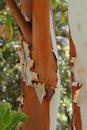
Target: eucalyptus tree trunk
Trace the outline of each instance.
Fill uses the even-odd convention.
[[[73,122],[74,129],[79,130],[86,130],[87,128],[87,121],[86,117],[87,113],[87,57],[86,59],[87,53],[87,22],[86,24],[87,18],[87,13],[86,15],[87,9],[87,1],[85,0],[80,0],[72,1],[74,0],[69,0],[68,3],[68,10],[69,18],[70,36],[70,62],[71,70],[72,82],[72,86],[73,108],[73,118],[74,124]]]
[[[16,20],[19,27],[19,39],[21,43],[19,47],[19,53],[20,59],[21,71],[23,79],[22,89],[21,102],[21,110],[29,116],[28,122],[20,127],[20,129],[25,130],[56,130],[56,123],[58,107],[59,99],[59,87],[58,89],[59,83],[58,60],[58,59],[56,47],[56,43],[54,29],[52,19],[53,21],[50,5],[50,0],[21,0],[21,10],[19,10],[19,9],[13,0],[5,0],[8,5],[10,8]]]

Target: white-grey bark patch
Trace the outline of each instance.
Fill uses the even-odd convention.
[[[28,44],[25,42],[21,43],[23,44],[24,54],[23,53],[24,57],[24,64],[23,62],[24,66],[24,73],[26,80],[27,87],[28,86],[33,86],[32,81],[38,81],[37,73],[34,72],[30,69],[33,67],[34,61],[35,60],[31,59],[30,54],[29,47],[28,49]]]
[[[34,62],[34,61],[35,60],[31,59],[30,54],[29,47],[28,49],[28,44],[26,42],[22,42],[21,48],[19,50],[20,62],[21,68],[21,72],[23,80],[24,81],[26,81],[27,86],[29,86],[34,87],[37,97],[40,103],[41,104],[46,93],[45,92],[45,87],[44,86],[46,85],[39,83],[38,79],[38,77],[37,73],[33,72],[32,69]],[[21,95],[18,99],[19,100],[21,101],[19,102],[23,102],[22,99]],[[36,83],[37,81],[38,83]]]
[[[38,84],[34,83],[34,86],[36,94],[40,103],[41,104],[46,93],[45,90],[45,85],[40,83],[36,83]]]
[[[19,101],[22,106],[24,103],[24,98],[21,94],[17,99],[16,101]]]

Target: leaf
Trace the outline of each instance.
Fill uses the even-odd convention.
[[[27,117],[24,113],[15,111],[11,111],[11,107],[9,103],[1,103],[0,106],[0,130],[14,130],[21,124],[25,122],[26,122],[27,118]]]
[[[54,10],[58,5],[58,1],[60,0],[52,0],[52,6]]]
[[[11,111],[11,121],[8,127],[7,126],[8,130],[11,130],[15,129],[21,124],[24,122],[26,122],[26,115],[20,112],[13,111],[12,113]],[[9,128],[10,128],[11,129],[9,129]]]
[[[0,26],[0,37],[1,37],[6,40],[11,40],[13,36],[13,28],[11,26],[9,29],[9,26],[5,24],[4,24]]]

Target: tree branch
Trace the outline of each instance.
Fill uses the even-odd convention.
[[[13,0],[5,0],[5,1],[10,8],[14,17],[15,17],[17,23],[21,30],[23,34],[23,36],[26,42],[30,44],[31,44],[32,40],[32,32],[31,27],[26,21],[20,10],[16,4]]]

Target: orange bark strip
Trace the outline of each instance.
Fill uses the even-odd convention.
[[[35,89],[29,86],[26,86],[26,84],[24,81],[23,86],[23,91],[25,96],[24,100],[24,104],[22,108],[22,112],[23,110],[29,117],[28,121],[23,125],[22,126],[22,130],[49,130],[49,125],[50,127],[49,122],[50,120],[49,117],[50,119],[49,114],[49,107],[50,101],[46,102],[46,99],[45,101],[44,99],[42,104],[40,104],[36,96],[36,94],[34,90]]]
[[[69,33],[70,46],[70,56],[76,56],[76,51],[75,44],[73,42],[71,34]]]
[[[23,125],[22,126],[22,130],[49,130],[50,128],[50,118],[49,114],[50,112],[49,113],[50,108],[49,110],[50,104],[50,100],[48,101],[47,102],[44,98],[42,104],[40,104],[36,94],[35,91],[35,89],[30,86],[26,86],[26,83],[23,83],[23,92],[25,96],[24,101],[24,105],[22,107],[22,111],[28,115],[29,117],[28,122]],[[39,68],[40,75],[39,75],[38,71],[36,71],[40,78],[41,77],[43,77],[42,73],[46,73],[47,69],[46,71],[46,64],[47,61],[44,61],[44,58],[46,56],[45,54],[45,50],[44,52],[41,50],[45,49],[43,48],[45,45],[43,47],[43,43],[42,40],[43,42],[42,38],[39,42],[39,40],[34,40],[37,39],[36,35],[33,34],[35,33],[37,33],[39,37],[37,38],[40,39],[40,33],[39,33],[36,27],[37,27],[34,21],[35,21],[35,17],[30,16],[32,15],[31,9],[29,9],[31,2],[30,0],[22,0],[21,7],[23,14],[27,16],[28,17],[32,17],[33,24],[32,25],[33,29],[33,33],[32,32],[33,38],[32,44],[33,48],[33,52],[35,55],[35,59],[33,56],[34,55],[31,55],[33,60],[33,57],[35,61],[35,69],[38,70]],[[40,17],[38,26],[40,26],[43,37],[44,39],[45,32],[43,32],[43,28],[41,27],[43,27],[41,23],[42,23],[42,19]],[[44,7],[40,8],[42,7],[39,4],[40,9],[37,8],[37,11],[33,10],[32,10],[34,15],[37,17],[37,15],[35,14],[38,10],[38,16],[41,11],[41,9]],[[42,64],[38,65],[36,65],[36,62],[40,62],[40,63],[42,62],[43,63],[43,67]],[[32,7],[37,6],[38,0],[34,3],[32,4],[36,4]],[[47,38],[44,40],[46,43],[47,44],[49,38]],[[50,36],[50,31],[49,33],[48,28],[45,28],[46,30],[49,34]],[[49,16],[47,14],[46,18],[48,19]],[[40,58],[37,56],[41,56],[40,55],[44,57],[41,57]],[[40,69],[40,68],[44,67],[45,69]],[[45,65],[42,61],[42,59],[45,63]],[[40,80],[42,83],[42,79],[41,81],[39,77],[39,82]],[[46,7],[47,5],[49,3],[46,3]],[[38,55],[35,54],[38,53],[40,54]],[[50,21],[46,21],[44,22],[48,22]],[[40,59],[38,61],[38,58]],[[44,83],[45,81],[45,80],[43,81]],[[35,46],[36,48],[33,47]],[[42,51],[43,53],[40,52]],[[42,46],[39,46],[40,45]]]
[[[76,105],[78,104],[74,103],[73,104],[73,111],[74,111],[73,115],[74,121],[74,125],[76,129],[77,130],[82,130],[81,115],[80,112],[80,107]]]
[[[33,27],[33,45],[32,58],[33,58],[35,62],[34,66],[34,70],[38,75],[39,81],[42,83],[44,83],[51,86],[55,87],[57,82],[57,73],[56,75],[57,68],[57,64],[55,59],[52,53],[52,47],[50,33],[50,17],[49,13],[50,9],[50,0],[44,0],[44,2],[43,4],[43,0],[33,0],[32,7],[32,13],[33,25],[32,23]]]
[[[73,86],[72,89],[72,100],[73,114],[73,125],[75,126],[76,130],[82,130],[82,124],[81,119],[80,108],[77,103],[74,102],[73,99],[74,101],[74,97],[76,90],[80,89],[76,86]],[[72,39],[71,34],[69,35],[70,37],[69,36],[70,44],[70,61],[73,56],[77,57],[76,56],[76,49]],[[71,82],[74,82],[74,75],[72,71],[71,74]],[[71,69],[74,65],[74,62],[73,64],[70,63]]]
[[[23,41],[24,39],[27,43],[32,42],[32,53],[31,58],[34,59],[34,71],[38,74],[39,82],[41,83],[45,83],[46,85],[46,87],[51,87],[51,90],[50,91],[46,90],[48,94],[47,99],[50,99],[51,95],[54,93],[54,89],[52,87],[54,87],[55,89],[57,82],[57,65],[56,60],[52,52],[52,48],[50,32],[50,17],[49,13],[50,9],[50,0],[32,0],[32,7],[31,4],[31,0],[22,0],[21,7],[22,12],[26,14],[26,16],[30,17],[30,18],[32,17],[33,22],[32,27],[33,25],[33,33],[31,30],[30,26],[28,25],[19,9],[13,0],[6,0],[6,2],[10,8],[21,30],[23,34],[24,38]],[[46,101],[46,100],[44,97],[42,104],[40,104],[36,95],[34,88],[30,86],[26,86],[26,82],[23,82],[23,86],[22,87],[24,95],[24,103],[22,107],[22,111],[29,116],[28,122],[23,125],[22,126],[22,130],[50,130],[50,117],[49,113],[50,109],[50,100]]]
[[[11,10],[16,20],[18,25],[19,25],[20,28],[27,43],[31,44],[32,40],[32,35],[31,28],[27,22],[26,23],[25,19],[22,14],[15,2],[12,0],[5,0],[6,4],[7,3]]]

